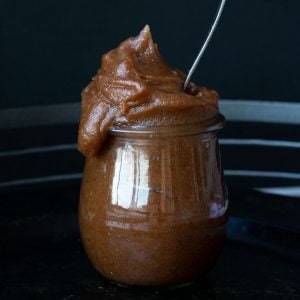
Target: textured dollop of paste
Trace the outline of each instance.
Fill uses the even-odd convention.
[[[102,56],[101,66],[91,83],[82,91],[82,104],[78,138],[78,149],[84,156],[91,156],[97,154],[101,148],[110,128],[117,125],[156,126],[166,126],[197,123],[213,118],[218,114],[218,95],[215,91],[190,83],[185,92],[183,90],[183,85],[186,75],[180,71],[168,65],[160,55],[156,44],[153,41],[148,24],[137,36],[129,38],[123,42],[115,49]]]

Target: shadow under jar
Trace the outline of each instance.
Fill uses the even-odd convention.
[[[207,123],[166,127],[114,127],[110,132],[106,142],[98,155],[87,158],[82,182],[79,213],[81,236],[86,251],[92,263],[101,274],[109,279],[123,284],[149,286],[167,286],[190,282],[209,270],[214,264],[222,248],[226,233],[227,212],[228,200],[221,167],[217,134],[224,124],[224,117],[219,114],[216,118]]]

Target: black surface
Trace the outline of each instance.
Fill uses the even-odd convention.
[[[79,181],[66,181],[49,184],[18,187],[13,190],[0,189],[0,198],[2,202],[2,218],[0,223],[1,245],[0,251],[1,281],[0,299],[92,299],[226,299],[299,299],[300,260],[299,256],[300,238],[297,216],[300,206],[299,200],[289,203],[291,199],[277,197],[274,202],[272,197],[268,198],[260,194],[247,191],[231,191],[231,217],[228,228],[228,238],[223,252],[215,268],[207,275],[197,281],[194,285],[174,290],[123,288],[108,282],[97,273],[90,264],[82,248],[78,231],[77,216]],[[268,201],[272,201],[273,209],[264,204]],[[249,211],[245,203],[256,208]],[[261,213],[257,215],[257,205]],[[280,225],[276,219],[280,219]]]
[[[0,56],[1,108],[69,102],[79,102],[80,93],[96,72],[102,54],[115,47],[128,36],[136,35],[146,23],[150,23],[156,41],[162,54],[169,63],[185,71],[189,69],[204,39],[215,13],[219,0],[171,0],[133,0],[129,1],[69,0],[60,1],[46,0],[41,1],[35,0],[0,0],[1,39]],[[299,101],[299,97],[300,55],[299,15],[300,3],[296,0],[229,0],[226,5],[220,24],[193,79],[200,84],[217,89],[223,98],[274,99],[293,101]]]

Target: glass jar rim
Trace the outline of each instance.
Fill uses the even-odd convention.
[[[225,117],[219,112],[215,117],[201,122],[188,124],[168,125],[170,126],[163,125],[159,126],[127,125],[118,125],[113,127],[109,129],[109,134],[115,136],[119,136],[131,134],[139,136],[182,136],[202,134],[220,131],[224,127],[225,121]]]

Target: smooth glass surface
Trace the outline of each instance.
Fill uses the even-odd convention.
[[[127,128],[123,130],[119,129],[111,133],[104,148],[98,156],[87,158],[81,190],[80,209],[80,224],[82,239],[87,253],[92,263],[104,276],[121,283],[135,285],[171,285],[189,281],[209,270],[214,263],[222,247],[225,237],[228,204],[220,160],[217,131],[223,124],[219,123],[219,127],[214,124],[214,129],[205,131],[196,125],[178,128],[165,131],[158,128],[145,131]]]

